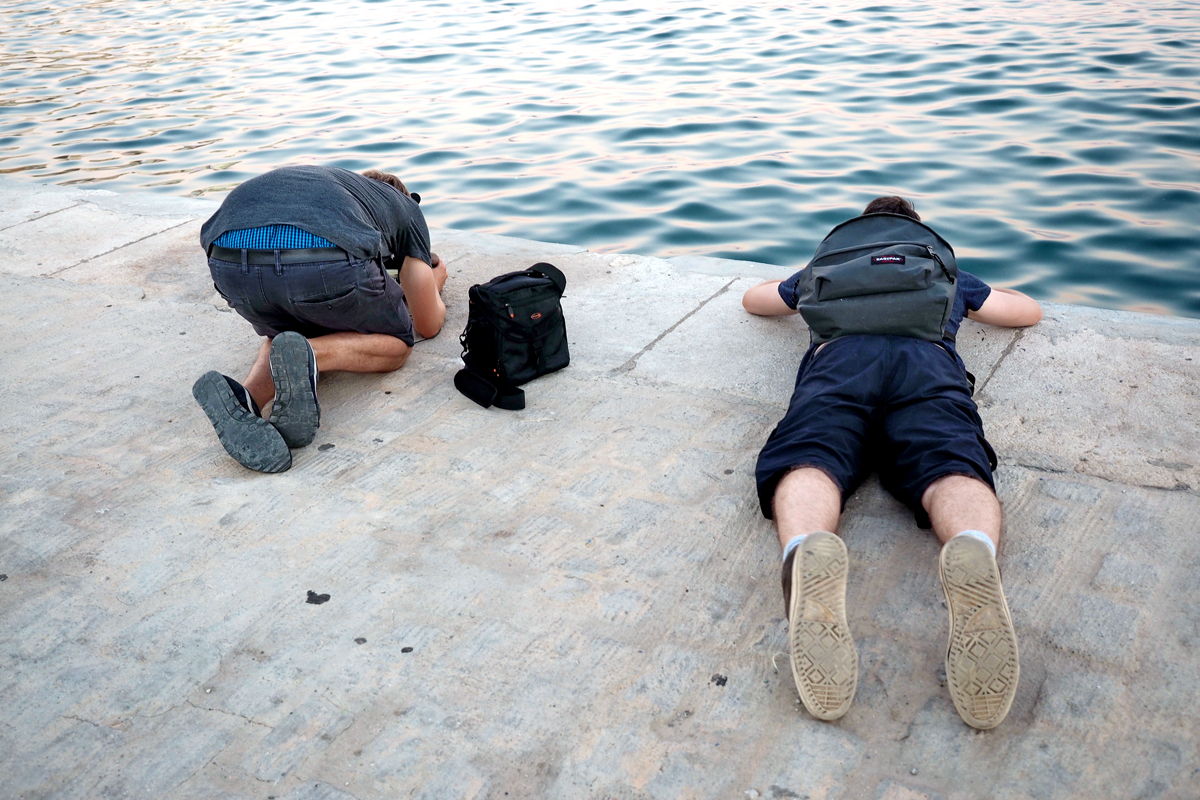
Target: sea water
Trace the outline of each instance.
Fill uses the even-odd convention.
[[[779,264],[781,276],[805,263],[826,231],[880,194],[903,194],[956,248],[961,266],[996,284],[1020,288],[1041,299],[1200,317],[1200,3],[1003,0],[886,3],[869,0],[808,3],[621,0],[576,4],[490,0],[376,2],[366,0],[9,0],[0,7],[0,172],[11,178],[116,190],[219,196],[245,179],[281,164],[306,163],[393,170],[421,195],[430,224],[659,256],[701,254]]]

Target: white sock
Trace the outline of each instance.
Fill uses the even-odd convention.
[[[783,555],[783,560],[786,561],[790,553],[800,545],[807,536],[807,534],[801,534],[790,539],[784,548]]]
[[[965,530],[955,536],[969,536],[980,540],[987,544],[992,554],[993,558],[996,557],[996,549],[995,544],[987,534],[977,530]]]

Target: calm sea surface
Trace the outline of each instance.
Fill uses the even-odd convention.
[[[551,2],[311,0],[6,0],[0,7],[0,172],[14,178],[117,190],[216,195],[276,165],[312,163],[393,170],[421,195],[430,224],[653,255],[704,254],[800,267],[829,228],[879,194],[903,193],[955,247],[963,267],[994,283],[1021,288],[1042,299],[1200,317],[1200,3],[1001,0],[925,2],[716,3],[607,0],[564,9]]]

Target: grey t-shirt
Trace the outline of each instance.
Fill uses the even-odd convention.
[[[392,186],[341,168],[317,166],[281,167],[242,183],[227,196],[218,211],[202,225],[201,243],[206,252],[214,241],[226,232],[275,225],[292,225],[334,243],[356,258],[372,258],[386,253],[401,259],[410,256],[429,263],[431,259],[428,227],[417,203]]]

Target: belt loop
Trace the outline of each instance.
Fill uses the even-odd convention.
[[[280,249],[274,249],[273,251],[275,264],[274,268],[276,276],[283,276],[283,271],[280,256]]]
[[[240,251],[241,259],[241,271],[243,275],[247,275],[249,273],[248,262],[247,249],[241,247]]]

